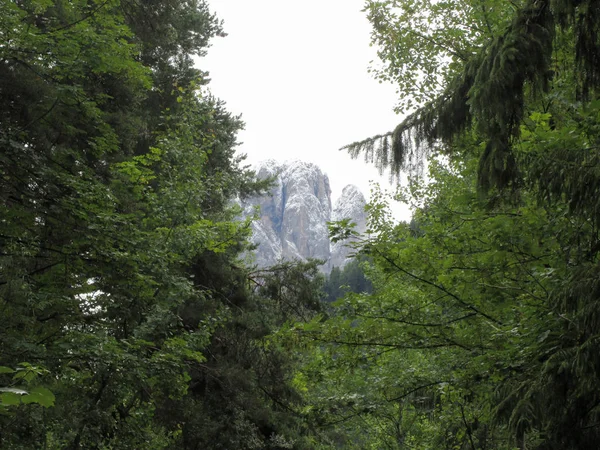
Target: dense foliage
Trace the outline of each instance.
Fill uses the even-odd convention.
[[[384,64],[379,75],[398,82],[402,93],[423,86],[422,105],[391,133],[348,146],[354,155],[361,153],[393,171],[419,166],[428,155],[428,178],[413,177],[397,196],[416,205],[412,223],[394,225],[386,211],[386,199],[378,195],[370,206],[370,238],[363,241],[362,252],[373,263],[366,269],[375,289],[372,294],[350,294],[338,303],[337,313],[326,320],[314,321],[295,332],[315,347],[312,356],[299,373],[316,388],[307,416],[324,427],[333,446],[344,448],[501,449],[575,450],[597,448],[600,437],[599,358],[600,312],[599,168],[600,132],[599,64],[600,38],[597,2],[539,1],[516,2],[466,2],[454,13],[455,4],[440,2],[368,2],[367,8]]]
[[[381,76],[399,83],[401,96],[410,95],[415,86],[428,87],[427,95],[419,99],[418,108],[391,132],[348,145],[347,148],[354,157],[362,153],[382,170],[389,166],[394,176],[404,169],[411,169],[442,142],[444,152],[451,152],[453,142],[461,135],[476,130],[480,139],[487,141],[486,151],[480,154],[479,186],[483,188],[512,186],[519,178],[519,170],[513,148],[520,135],[520,125],[534,109],[546,113],[550,107],[564,113],[572,103],[593,101],[600,83],[600,5],[597,0],[575,1],[526,0],[521,2],[500,2],[464,1],[457,9],[455,3],[420,1],[399,2],[391,0],[366,3],[374,28],[374,41],[381,46],[380,54],[386,63]],[[430,24],[424,36],[415,35],[414,28],[422,28],[423,20]],[[406,63],[416,52],[419,64],[413,65]]]
[[[325,295],[325,301],[329,303],[333,302],[344,296],[346,292],[363,293],[368,293],[372,292],[372,284],[365,274],[362,268],[363,262],[361,258],[354,258],[343,266],[342,268],[334,267],[326,278],[323,288]]]
[[[0,447],[10,449],[407,449],[569,450],[596,449],[600,440],[600,68],[600,6],[597,0],[551,0],[433,2],[422,0],[366,2],[383,66],[375,69],[380,78],[396,82],[402,95],[398,109],[413,111],[395,131],[348,146],[354,155],[361,153],[393,171],[429,166],[427,178],[414,177],[396,195],[416,207],[411,223],[394,223],[384,195],[376,193],[369,206],[368,235],[353,240],[360,257],[324,280],[315,263],[286,263],[260,270],[246,268],[250,222],[240,220],[235,198],[258,193],[265,187],[235,154],[236,133],[243,124],[209,93],[204,75],[192,62],[223,29],[204,1],[0,0],[0,389]],[[341,240],[353,234],[344,220],[331,227]]]
[[[203,1],[91,1],[3,0],[0,4],[0,242],[0,447],[11,449],[287,448],[301,445],[300,426],[289,405],[300,400],[291,386],[291,356],[265,338],[297,313],[282,306],[280,292],[265,288],[276,280],[291,293],[296,288],[307,295],[285,297],[310,320],[319,279],[315,268],[287,266],[253,279],[241,261],[242,252],[248,249],[249,223],[238,220],[239,212],[231,200],[264,189],[235,155],[236,133],[242,125],[204,88],[204,74],[193,66],[193,55],[203,55],[211,37],[222,34],[221,25]]]

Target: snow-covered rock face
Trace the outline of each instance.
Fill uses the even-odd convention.
[[[328,233],[327,222],[332,219],[331,192],[328,177],[314,164],[298,161],[280,163],[270,160],[259,165],[256,170],[260,179],[275,177],[276,182],[268,195],[247,200],[243,205],[246,215],[251,214],[256,206],[260,210],[259,219],[253,222],[253,240],[257,247],[255,254],[256,263],[260,268],[272,265],[282,260],[315,258],[326,261],[321,270],[328,273],[332,267],[331,263],[332,251]],[[364,223],[364,198],[355,186],[347,186],[336,204],[333,221],[348,217],[354,221]],[[336,250],[336,261],[340,260],[345,261],[346,255],[342,250]]]
[[[355,231],[362,235],[366,230],[366,226],[367,216],[365,211],[366,199],[356,186],[352,185],[348,185],[343,189],[342,194],[336,203],[332,213],[331,221],[338,221],[348,218],[356,224]],[[342,267],[348,262],[348,258],[352,251],[348,244],[352,243],[351,239],[330,244],[331,255],[329,264],[330,268],[337,267]]]
[[[360,220],[360,223],[357,222],[357,226],[363,226],[362,231],[364,231],[366,224],[366,216],[365,209],[366,201],[364,196],[355,185],[348,185],[343,189],[342,194],[336,203],[332,213],[332,220],[336,221],[349,218]]]

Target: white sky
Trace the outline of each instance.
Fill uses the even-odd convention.
[[[298,159],[315,163],[329,176],[334,202],[347,184],[356,184],[368,198],[370,179],[381,183],[382,188],[391,189],[386,177],[380,178],[375,168],[361,160],[351,160],[345,151],[338,150],[343,145],[392,130],[401,120],[393,111],[396,95],[393,85],[379,83],[367,71],[370,61],[377,59],[375,48],[370,47],[370,25],[362,9],[364,0],[211,0],[211,9],[223,20],[227,37],[214,39],[206,57],[198,62],[199,67],[210,72],[210,88],[214,95],[225,101],[230,112],[241,115],[247,128],[239,134],[240,151],[247,154],[250,164],[270,158],[280,161]],[[398,218],[409,218],[406,210],[395,206],[394,211]]]

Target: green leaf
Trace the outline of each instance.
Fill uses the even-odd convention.
[[[27,395],[22,398],[22,402],[25,404],[36,403],[40,405],[45,407],[49,407],[54,406],[55,400],[55,395],[51,391],[46,388],[42,387],[36,387]]]
[[[31,368],[18,368],[16,373],[13,377],[14,381],[15,380],[23,379],[28,383],[32,381],[36,376],[37,375],[35,371],[30,369]]]
[[[13,373],[15,372],[14,369],[4,366],[0,366],[0,374]]]
[[[0,400],[2,405],[5,406],[16,406],[20,404],[21,400],[21,395],[17,393],[11,392],[5,392],[0,395]]]

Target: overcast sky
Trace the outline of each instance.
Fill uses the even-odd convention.
[[[370,25],[362,9],[364,0],[306,0],[300,1],[278,0],[210,0],[211,9],[223,20],[227,37],[214,39],[207,56],[199,62],[199,67],[210,72],[212,93],[226,102],[228,111],[242,116],[247,128],[240,135],[240,151],[248,155],[248,161],[252,163],[271,158],[280,161],[299,159],[317,164],[329,176],[334,202],[346,184],[356,184],[368,197],[370,180],[379,181],[384,188],[391,188],[386,177],[380,178],[374,168],[361,160],[353,161],[340,147],[349,143],[392,130],[401,119],[393,112],[396,96],[393,85],[381,84],[368,73],[369,62],[376,59],[375,49],[370,47]]]

